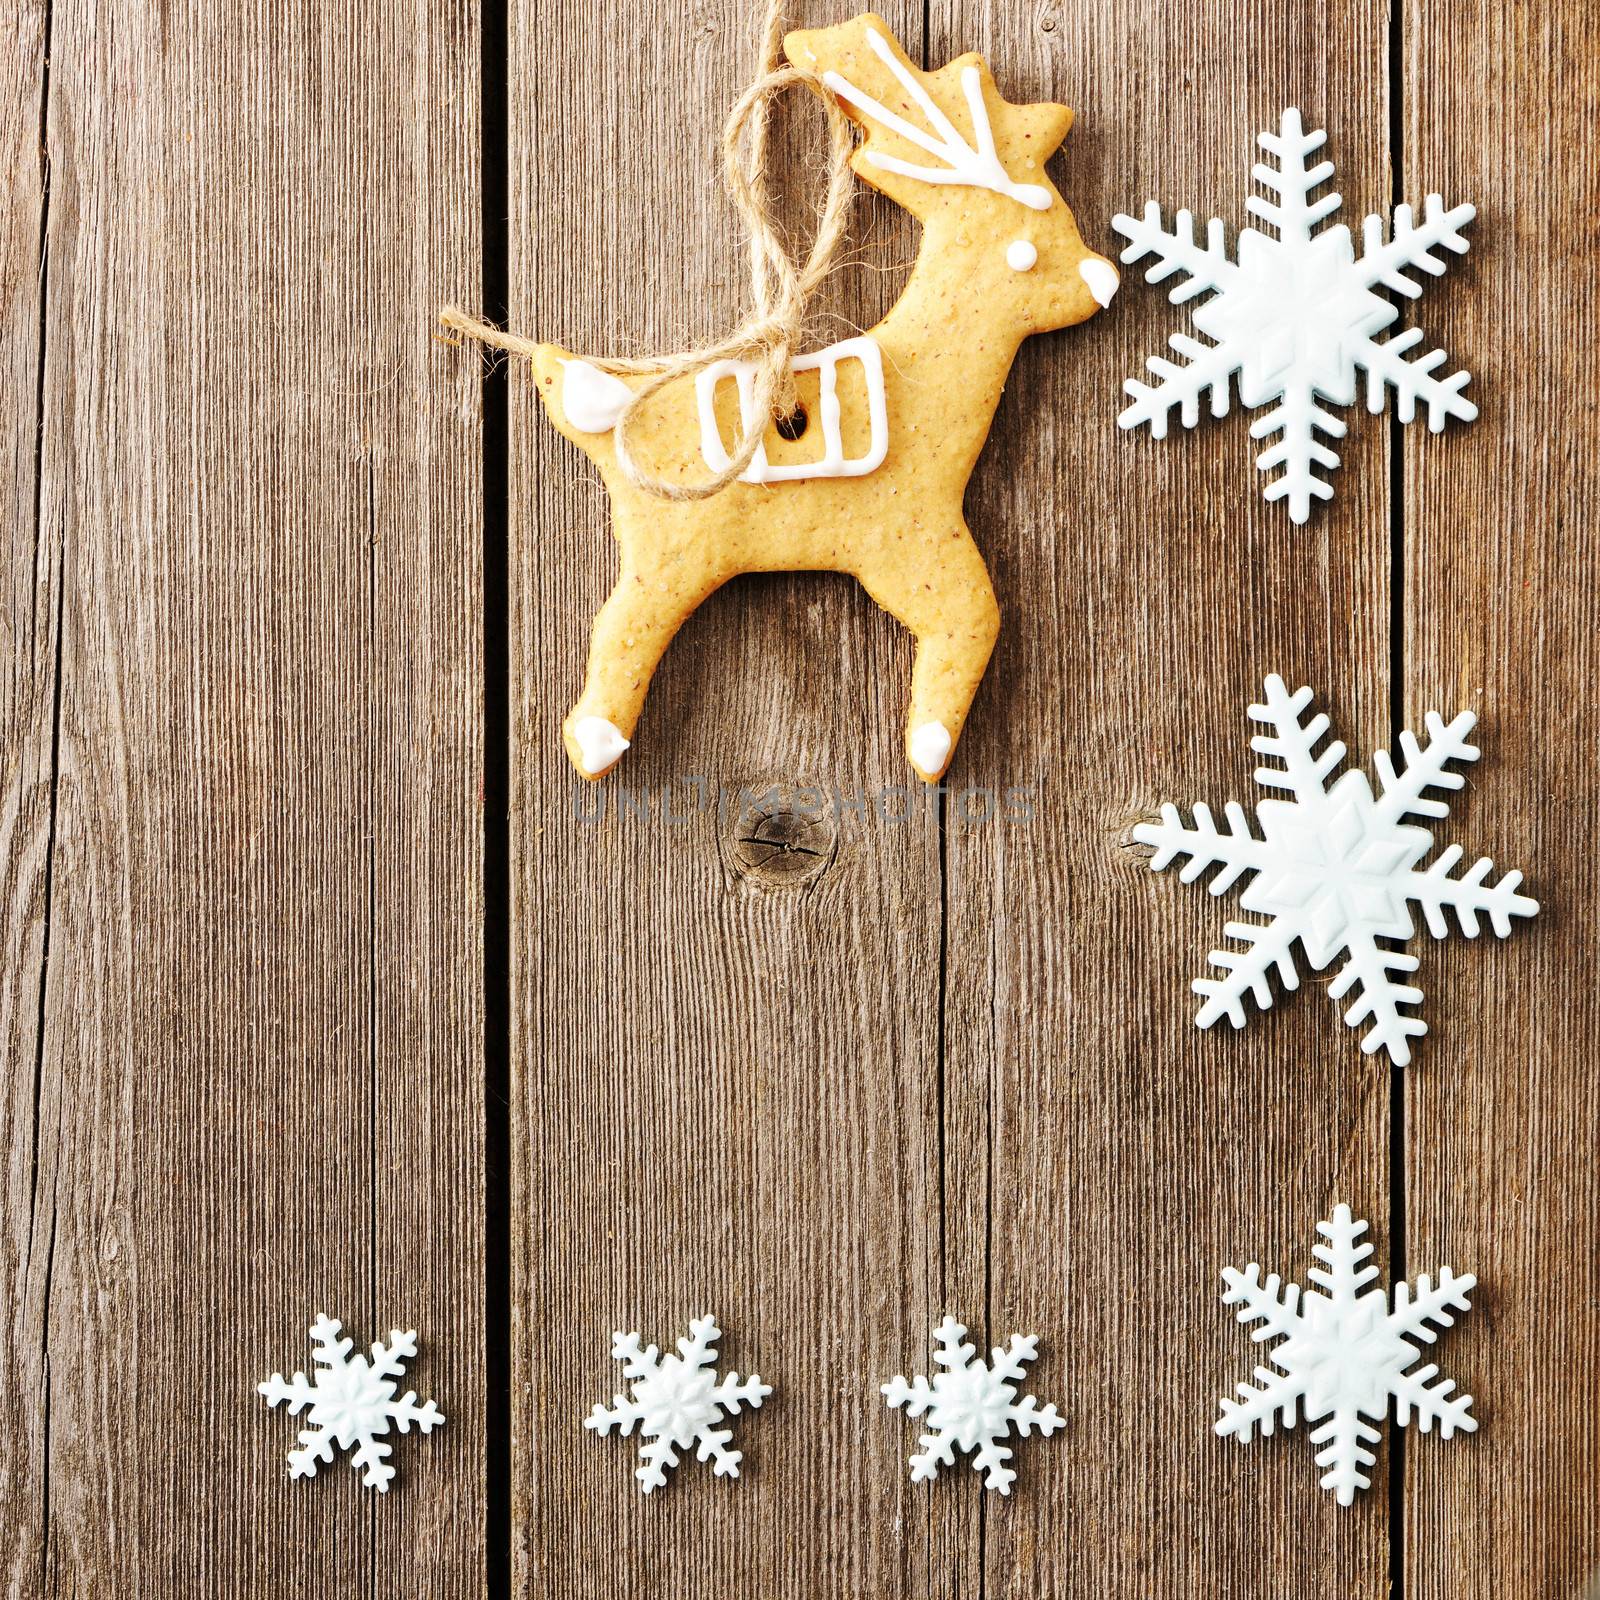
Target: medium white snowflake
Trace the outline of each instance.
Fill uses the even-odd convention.
[[[1492,861],[1483,857],[1459,877],[1451,876],[1464,851],[1453,843],[1425,870],[1417,869],[1435,845],[1430,831],[1405,817],[1444,818],[1447,803],[1423,797],[1428,788],[1460,789],[1466,781],[1447,764],[1478,760],[1479,750],[1465,741],[1477,718],[1464,711],[1447,725],[1432,711],[1426,716],[1427,746],[1407,730],[1399,736],[1406,766],[1398,775],[1385,751],[1373,756],[1381,791],[1376,797],[1365,773],[1353,769],[1326,783],[1347,752],[1339,740],[1315,753],[1330,724],[1325,714],[1301,724],[1313,691],[1303,686],[1291,697],[1279,675],[1265,682],[1266,704],[1249,707],[1249,716],[1273,731],[1251,739],[1252,750],[1283,762],[1254,772],[1258,785],[1292,794],[1292,800],[1262,799],[1256,813],[1262,837],[1255,837],[1242,805],[1228,802],[1226,831],[1219,831],[1208,806],[1196,804],[1193,828],[1184,826],[1177,806],[1163,805],[1160,822],[1136,825],[1131,836],[1156,848],[1149,865],[1158,871],[1187,855],[1180,877],[1186,884],[1219,864],[1209,892],[1219,896],[1245,874],[1252,875],[1240,901],[1243,910],[1267,915],[1269,923],[1227,923],[1224,935],[1245,945],[1243,951],[1213,950],[1208,959],[1225,975],[1191,985],[1205,999],[1195,1021],[1205,1029],[1224,1016],[1238,1029],[1245,1024],[1244,996],[1266,1010],[1274,1003],[1269,978],[1275,970],[1289,991],[1299,987],[1293,947],[1298,940],[1311,969],[1321,972],[1342,955],[1345,959],[1328,989],[1334,999],[1356,994],[1343,1019],[1351,1028],[1372,1021],[1361,1045],[1368,1054],[1384,1047],[1397,1066],[1411,1061],[1410,1039],[1427,1033],[1427,1023],[1400,1008],[1420,1004],[1423,991],[1394,977],[1417,971],[1419,959],[1389,945],[1415,935],[1410,903],[1417,905],[1436,939],[1450,932],[1448,911],[1468,938],[1477,936],[1481,914],[1499,937],[1509,934],[1512,918],[1536,914],[1539,902],[1516,892],[1523,875],[1515,870],[1491,884]]]
[[[1005,1465],[1014,1452],[999,1443],[1013,1426],[1025,1438],[1033,1427],[1046,1437],[1065,1424],[1052,1403],[1041,1408],[1032,1394],[1017,1400],[1017,1384],[1024,1376],[1024,1363],[1037,1358],[1037,1337],[1013,1336],[1008,1347],[993,1349],[988,1367],[976,1359],[976,1347],[964,1342],[968,1329],[948,1315],[934,1332],[939,1347],[933,1359],[946,1369],[930,1381],[920,1374],[910,1383],[901,1375],[880,1387],[890,1407],[904,1407],[911,1418],[927,1414],[929,1431],[918,1439],[924,1450],[909,1457],[912,1482],[934,1478],[941,1466],[954,1466],[954,1450],[973,1451],[972,1470],[987,1473],[986,1486],[1007,1495],[1017,1474]]]
[[[632,1399],[616,1393],[609,1409],[597,1403],[584,1425],[605,1437],[615,1425],[624,1438],[639,1426],[641,1465],[634,1471],[645,1495],[666,1482],[666,1470],[678,1465],[678,1450],[697,1446],[696,1459],[713,1463],[714,1474],[738,1477],[741,1453],[723,1448],[732,1437],[731,1429],[718,1429],[713,1425],[745,1405],[758,1409],[772,1390],[754,1373],[742,1384],[736,1372],[719,1381],[711,1369],[716,1358],[713,1346],[722,1334],[713,1315],[690,1322],[690,1337],[677,1340],[679,1355],[661,1358],[655,1345],[641,1348],[637,1333],[616,1332],[613,1336],[612,1357],[624,1363],[624,1375],[632,1381]]]
[[[1365,371],[1368,410],[1383,410],[1386,386],[1395,390],[1399,420],[1412,422],[1418,400],[1426,401],[1430,430],[1442,431],[1447,415],[1471,421],[1478,409],[1461,394],[1471,378],[1464,370],[1440,379],[1432,375],[1447,358],[1443,349],[1407,361],[1423,334],[1413,329],[1380,343],[1375,336],[1395,321],[1399,310],[1377,291],[1382,287],[1414,299],[1422,291],[1411,270],[1441,275],[1448,264],[1434,249],[1464,254],[1470,246],[1461,231],[1476,215],[1470,203],[1446,210],[1439,194],[1428,195],[1420,226],[1406,204],[1395,208],[1392,241],[1378,215],[1365,218],[1359,260],[1348,227],[1340,223],[1314,235],[1313,228],[1341,206],[1342,196],[1309,197],[1335,171],[1330,161],[1307,168],[1306,157],[1325,142],[1324,131],[1304,132],[1297,109],[1283,112],[1280,134],[1260,133],[1258,142],[1278,166],[1256,165],[1252,176],[1279,196],[1276,204],[1252,195],[1246,209],[1277,229],[1277,239],[1248,227],[1239,234],[1237,263],[1228,259],[1222,221],[1211,219],[1204,247],[1195,242],[1193,214],[1180,209],[1172,232],[1164,231],[1160,204],[1149,202],[1141,219],[1118,214],[1112,226],[1132,241],[1120,259],[1127,264],[1155,255],[1146,280],[1157,283],[1180,271],[1187,276],[1168,296],[1175,305],[1214,290],[1214,296],[1192,312],[1194,324],[1213,344],[1175,333],[1169,343],[1188,365],[1157,356],[1146,362],[1160,383],[1125,382],[1133,401],[1117,419],[1124,430],[1148,423],[1153,437],[1163,438],[1174,409],[1187,429],[1195,426],[1207,390],[1213,417],[1226,415],[1235,373],[1240,404],[1249,409],[1280,402],[1251,426],[1251,438],[1282,437],[1257,458],[1258,469],[1284,471],[1265,491],[1268,502],[1287,497],[1292,521],[1306,522],[1313,498],[1331,499],[1332,487],[1313,469],[1338,467],[1340,457],[1315,437],[1343,438],[1347,426],[1317,402],[1348,406],[1357,398],[1357,368]]]
[[[1373,1246],[1356,1242],[1369,1226],[1342,1204],[1317,1229],[1330,1242],[1312,1247],[1327,1269],[1312,1268],[1307,1276],[1327,1294],[1306,1293],[1272,1273],[1263,1284],[1259,1265],[1224,1269],[1224,1304],[1239,1305],[1238,1322],[1260,1321],[1252,1340],[1284,1339],[1269,1355],[1282,1373],[1256,1367],[1257,1387],[1241,1382],[1238,1401],[1224,1400],[1215,1432],[1249,1442],[1256,1430],[1270,1436],[1278,1422],[1293,1428],[1302,1408],[1307,1421],[1330,1419],[1310,1435],[1311,1444],[1326,1446],[1315,1458],[1326,1471],[1320,1483],[1347,1507],[1370,1481],[1364,1470],[1376,1460],[1369,1449],[1380,1434],[1360,1418],[1382,1419],[1393,1396],[1397,1424],[1406,1425],[1415,1413],[1421,1432],[1429,1432],[1437,1421],[1443,1438],[1477,1429],[1470,1395],[1454,1396],[1455,1383],[1447,1378],[1428,1386],[1440,1369],[1434,1363],[1408,1372],[1420,1354],[1413,1338],[1432,1345],[1438,1334],[1428,1325],[1453,1326],[1451,1311],[1466,1310],[1477,1278],[1441,1267],[1437,1287],[1426,1273],[1417,1279],[1415,1294],[1404,1281],[1395,1288],[1392,1312],[1382,1288],[1361,1292],[1379,1274],[1376,1267],[1361,1264]]]
[[[287,1384],[278,1372],[257,1387],[272,1408],[287,1400],[291,1416],[309,1405],[308,1428],[299,1434],[301,1448],[288,1453],[291,1479],[315,1475],[318,1463],[332,1462],[334,1443],[344,1450],[359,1442],[350,1464],[357,1469],[365,1468],[364,1485],[386,1492],[396,1470],[385,1463],[393,1447],[382,1441],[392,1422],[399,1433],[406,1434],[414,1422],[424,1435],[446,1420],[431,1400],[418,1408],[414,1390],[395,1401],[396,1379],[404,1373],[404,1360],[417,1355],[416,1332],[392,1330],[388,1346],[374,1342],[371,1365],[363,1355],[350,1356],[353,1340],[339,1337],[342,1323],[320,1314],[310,1331],[318,1370],[312,1383],[298,1370]]]

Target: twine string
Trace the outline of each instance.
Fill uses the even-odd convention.
[[[618,468],[634,487],[668,501],[698,501],[716,495],[746,472],[771,420],[791,416],[798,404],[791,363],[803,335],[808,304],[829,273],[846,227],[853,184],[849,160],[853,146],[852,123],[816,74],[780,63],[783,0],[769,0],[756,79],[735,104],[723,129],[723,175],[732,202],[749,233],[749,258],[753,311],[737,329],[712,344],[653,358],[591,358],[591,364],[612,374],[650,375],[618,415],[613,434]],[[667,385],[729,359],[754,362],[755,371],[748,417],[741,411],[738,444],[723,469],[694,483],[677,483],[652,475],[635,460],[631,434],[648,402]],[[802,85],[821,101],[829,126],[828,181],[813,241],[803,264],[797,264],[783,243],[773,213],[767,175],[772,105],[786,90]],[[490,347],[528,358],[538,352],[539,342],[492,327],[454,306],[440,312],[443,325]]]

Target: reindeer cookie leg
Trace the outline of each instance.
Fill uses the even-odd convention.
[[[856,574],[874,600],[904,623],[915,634],[916,645],[906,737],[906,755],[924,781],[935,782],[947,768],[999,631],[999,610],[984,562],[965,526],[958,522],[954,531],[927,550],[926,560],[885,562],[863,568]]]
[[[677,631],[706,596],[718,586],[718,581],[702,570],[677,567],[649,569],[624,561],[617,583],[595,620],[584,689],[563,725],[565,745],[573,765],[584,776],[595,780],[608,771],[628,748],[655,669]]]

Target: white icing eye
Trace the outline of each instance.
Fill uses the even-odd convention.
[[[1038,254],[1036,247],[1029,240],[1019,239],[1010,243],[1006,250],[1006,261],[1013,270],[1023,272],[1031,270],[1037,262]]]

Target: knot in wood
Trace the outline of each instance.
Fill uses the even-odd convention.
[[[733,870],[742,877],[766,888],[806,888],[815,883],[836,858],[838,836],[835,815],[820,791],[780,782],[744,792],[724,841],[724,851]]]

